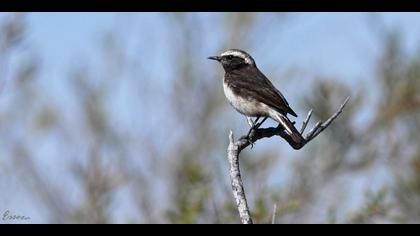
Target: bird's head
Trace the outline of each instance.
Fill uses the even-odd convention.
[[[255,62],[253,58],[246,52],[242,50],[238,49],[231,49],[224,52],[219,56],[215,56],[209,57],[207,58],[210,59],[215,60],[221,63],[225,71],[230,71],[250,66],[255,67]]]

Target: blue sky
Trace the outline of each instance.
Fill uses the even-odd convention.
[[[280,54],[275,55],[282,64],[286,62],[285,66],[297,64],[312,70],[321,70],[327,73],[347,74],[363,71],[363,65],[378,53],[378,42],[366,26],[367,15],[363,13],[291,13],[290,28],[262,32],[263,38],[274,36],[265,47],[275,48],[273,49]],[[157,30],[161,25],[159,13],[30,13],[27,18],[29,24],[28,41],[32,42],[42,53],[47,65],[60,66],[71,64],[71,60],[80,55],[92,56],[98,53],[96,42],[104,31],[118,27],[130,31],[134,34],[145,28],[154,30],[151,34],[163,35]],[[407,47],[411,48],[419,42],[419,29],[412,24],[420,19],[420,14],[414,13],[390,13],[381,15],[390,27],[398,27],[406,36]],[[120,22],[125,19],[131,19],[132,23],[121,26]],[[217,13],[196,13],[208,18]],[[255,57],[260,59],[265,57],[265,52],[259,52]],[[311,40],[309,42],[307,36],[311,36]],[[141,41],[140,35],[136,38]],[[281,36],[277,36],[280,30]],[[218,35],[213,35],[216,39]]]
[[[364,13],[291,13],[286,27],[277,27],[269,24],[271,19],[266,20],[267,28],[262,27],[258,32],[247,36],[265,42],[252,52],[260,68],[269,75],[287,73],[295,68],[301,71],[292,82],[296,84],[307,83],[314,79],[314,75],[322,74],[326,76],[339,78],[352,85],[361,86],[370,82],[375,69],[373,65],[378,57],[380,42],[367,23],[368,14]],[[73,66],[84,63],[95,64],[101,56],[98,42],[107,30],[115,30],[127,35],[124,42],[125,53],[136,56],[142,60],[148,60],[147,64],[153,66],[151,73],[156,73],[159,68],[155,65],[175,66],[165,63],[167,53],[170,49],[166,41],[178,36],[168,35],[162,30],[167,26],[161,19],[162,13],[30,13],[27,19],[29,25],[28,40],[36,50],[41,55],[47,81],[56,81],[70,70]],[[418,22],[420,14],[414,13],[388,13],[381,15],[388,28],[398,28],[403,34],[403,39],[408,52],[415,52],[416,46],[419,42],[420,29],[413,26],[413,22]],[[220,43],[220,31],[217,26],[210,23],[210,28],[204,32],[210,39],[206,49],[196,53],[197,60],[219,52],[214,52]],[[160,70],[158,83],[165,84],[165,80],[171,78],[171,74],[165,74],[166,70]],[[194,13],[211,22],[219,13]],[[297,96],[291,91],[285,90],[286,97]],[[199,67],[208,67],[208,63],[204,61]]]
[[[378,39],[367,25],[367,13],[292,13],[287,27],[276,27],[268,23],[273,19],[266,18],[267,27],[261,27],[255,35],[248,36],[263,42],[251,52],[260,68],[267,74],[281,74],[295,68],[305,71],[295,76],[303,76],[292,81],[292,87],[313,81],[313,76],[319,74],[343,79],[347,83],[357,87],[369,84],[375,72],[373,66],[380,50]],[[28,28],[27,37],[28,47],[40,55],[43,67],[44,82],[55,88],[58,94],[65,96],[65,89],[59,80],[63,75],[67,76],[72,67],[87,62],[93,62],[93,70],[100,71],[103,64],[97,62],[102,54],[98,42],[106,31],[113,30],[126,34],[123,47],[126,53],[146,60],[152,72],[159,75],[157,83],[163,84],[172,77],[161,70],[160,65],[173,66],[167,64],[168,41],[180,36],[169,35],[162,30],[166,25],[161,19],[162,13],[31,13],[27,17]],[[390,13],[381,14],[388,28],[398,28],[403,34],[404,45],[409,53],[415,53],[420,42],[420,27],[416,27],[416,22],[420,22],[420,13]],[[210,69],[216,68],[204,60],[208,56],[220,53],[215,51],[220,43],[220,29],[210,22],[222,13],[194,13],[209,21],[208,29],[204,32],[208,38],[209,45],[204,45],[202,51],[197,52],[197,61],[203,58],[203,63],[198,66]],[[19,211],[31,204],[17,199],[7,198],[9,204]],[[59,151],[47,146],[40,148],[39,152],[52,154]],[[8,188],[17,196],[25,198],[24,189]],[[298,91],[287,90],[283,92],[289,99],[298,96]],[[125,115],[120,122],[141,122]],[[131,99],[122,97],[120,103],[123,104]],[[122,106],[120,113],[124,115],[124,106]],[[2,12],[0,19],[6,14]],[[237,115],[237,121],[242,119]]]

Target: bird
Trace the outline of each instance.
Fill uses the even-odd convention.
[[[290,114],[292,116],[297,117],[296,112],[292,109],[284,96],[258,68],[252,56],[243,50],[239,49],[230,49],[217,56],[211,56],[207,59],[218,61],[222,66],[225,72],[223,79],[223,86],[224,94],[231,105],[240,113],[246,116],[248,122],[252,129],[256,127],[256,123],[261,117],[265,117],[263,121],[257,126],[259,127],[265,120],[268,117],[282,125],[286,133],[297,143],[302,142],[303,138],[286,115]],[[255,121],[252,120],[252,117],[256,117]]]

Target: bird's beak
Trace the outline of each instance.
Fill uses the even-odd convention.
[[[219,56],[210,56],[212,57],[208,57],[208,59],[219,61],[221,60],[221,57]]]

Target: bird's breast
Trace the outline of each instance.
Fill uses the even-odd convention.
[[[227,82],[223,82],[224,93],[225,95],[231,105],[239,112],[247,116],[255,116],[264,115],[266,112],[264,108],[265,106],[256,100],[249,97],[248,98],[240,94],[236,94],[231,88]]]

